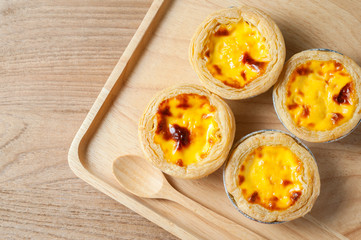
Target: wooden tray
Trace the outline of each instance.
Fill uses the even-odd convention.
[[[126,50],[111,74],[74,139],[69,152],[69,165],[76,175],[96,188],[177,236],[186,239],[214,239],[207,230],[209,226],[196,215],[180,205],[166,200],[144,199],[138,198],[122,189],[117,183],[112,174],[111,164],[116,157],[129,154],[143,156],[138,142],[137,131],[138,120],[147,103],[156,92],[177,83],[200,83],[188,60],[188,47],[190,39],[196,28],[208,14],[222,8],[240,5],[239,1],[205,0],[155,0]],[[212,210],[244,226],[260,235],[270,239],[325,239],[327,232],[336,231],[351,239],[361,239],[361,128],[359,127],[354,133],[339,142],[324,144],[308,144],[317,159],[321,177],[321,194],[312,211],[307,217],[283,224],[267,225],[248,220],[233,208],[224,191],[221,170],[201,180],[181,180],[168,177],[172,185],[182,193]],[[310,48],[328,48],[336,50],[349,56],[359,63],[361,62],[361,50],[359,41],[361,37],[361,18],[359,14],[361,7],[361,2],[341,1],[325,2],[306,1],[298,2],[259,0],[255,1],[242,1],[242,3],[260,8],[267,13],[277,22],[285,37],[288,58],[295,53]],[[246,101],[227,101],[235,114],[237,125],[236,140],[248,133],[262,129],[278,129],[285,130],[277,118],[272,104],[271,91]]]

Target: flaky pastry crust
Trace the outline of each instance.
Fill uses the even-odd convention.
[[[175,177],[190,179],[196,179],[207,176],[218,169],[225,161],[232,146],[235,133],[235,121],[233,113],[227,104],[219,97],[200,86],[194,85],[183,85],[181,86],[171,87],[160,92],[151,100],[140,119],[138,131],[140,143],[146,157],[154,166],[166,173]],[[167,99],[174,97],[181,94],[196,94],[207,97],[211,105],[216,108],[215,119],[219,128],[219,135],[220,139],[214,144],[205,158],[197,162],[187,166],[182,167],[175,164],[171,163],[165,159],[164,154],[160,146],[154,142],[154,138],[157,124],[156,114],[160,103]]]
[[[189,58],[190,62],[204,86],[213,92],[226,99],[244,99],[261,94],[273,86],[276,82],[284,64],[286,52],[284,40],[281,31],[273,20],[265,13],[255,8],[245,6],[226,9],[221,10],[212,14],[199,26],[190,42],[189,53]],[[261,35],[265,37],[269,50],[269,62],[265,71],[262,75],[253,80],[242,88],[235,88],[226,85],[222,82],[214,77],[209,71],[206,66],[207,61],[204,57],[207,50],[207,44],[212,34],[216,31],[217,27],[221,24],[237,23],[242,20],[247,21],[258,29]]]
[[[305,215],[310,211],[320,192],[320,179],[317,165],[312,155],[308,150],[292,137],[280,131],[275,131],[269,130],[254,133],[237,143],[231,153],[224,171],[224,179],[226,190],[233,198],[239,210],[255,220],[263,222],[276,222],[289,221]],[[277,211],[275,210],[272,211],[265,208],[260,205],[249,203],[244,197],[241,189],[238,185],[238,175],[240,167],[250,153],[260,146],[283,146],[287,147],[302,161],[304,170],[302,179],[303,185],[302,195],[295,204],[286,209]]]
[[[274,87],[273,94],[273,101],[276,112],[279,118],[285,127],[296,136],[310,142],[324,142],[338,140],[352,131],[360,121],[361,115],[361,69],[353,60],[346,56],[330,50],[308,50],[301,52],[294,55],[287,61],[277,83]],[[295,68],[304,63],[311,60],[317,60],[322,61],[335,60],[340,63],[345,67],[352,78],[355,87],[356,95],[356,108],[353,117],[345,123],[330,130],[320,131],[315,131],[302,127],[296,125],[287,110],[287,106],[285,105],[286,97],[287,85],[290,79],[290,77]]]

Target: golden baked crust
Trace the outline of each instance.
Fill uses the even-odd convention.
[[[278,77],[281,72],[285,59],[285,53],[286,53],[284,40],[281,32],[273,20],[263,12],[254,8],[244,6],[235,8],[224,9],[210,15],[199,27],[196,31],[191,41],[189,51],[189,56],[190,62],[197,74],[203,84],[211,91],[226,99],[243,99],[258,95],[268,90],[276,82]],[[268,46],[269,54],[265,71],[259,76],[240,88],[236,88],[225,84],[213,76],[207,68],[207,60],[205,56],[208,49],[208,43],[210,38],[218,29],[221,24],[230,24],[240,22],[245,21],[255,27],[265,39]]]
[[[188,179],[197,179],[208,175],[218,169],[225,161],[231,148],[233,142],[235,131],[235,120],[232,111],[222,99],[200,86],[194,85],[183,85],[166,89],[158,93],[150,102],[140,120],[138,130],[141,146],[147,159],[156,167],[168,174],[177,177]],[[217,126],[217,141],[211,145],[205,157],[198,161],[193,162],[188,165],[181,163],[175,163],[166,158],[161,146],[155,142],[159,124],[157,117],[161,104],[166,102],[179,96],[184,96],[184,94],[190,94],[197,96],[206,97],[212,109],[212,114]],[[190,140],[188,144],[193,144],[191,135]]]
[[[224,179],[226,190],[233,198],[236,204],[241,211],[253,219],[264,222],[289,221],[305,215],[310,211],[320,192],[320,179],[316,162],[310,152],[292,137],[280,131],[274,131],[264,131],[256,132],[247,137],[237,144],[236,144],[230,155],[229,159],[224,170]],[[297,196],[297,201],[292,205],[285,209],[279,210],[270,210],[258,204],[250,203],[244,196],[241,189],[238,176],[241,166],[250,154],[256,149],[263,146],[282,146],[286,147],[294,153],[301,162],[303,166],[303,170],[302,183],[303,187],[301,196]]]
[[[300,138],[310,142],[323,142],[336,140],[346,135],[356,127],[361,118],[361,105],[360,101],[361,91],[361,69],[353,60],[348,57],[332,51],[318,50],[308,50],[296,54],[288,60],[281,74],[278,82],[275,86],[273,92],[273,99],[276,112],[281,121],[288,130]],[[335,61],[336,64],[341,64],[347,71],[352,80],[351,89],[347,89],[347,91],[351,92],[354,99],[353,103],[355,107],[352,117],[348,120],[340,125],[335,125],[335,127],[331,129],[315,130],[306,126],[301,126],[294,121],[289,111],[289,106],[286,106],[287,91],[287,87],[290,81],[292,74],[296,68],[310,61]],[[307,96],[307,92],[303,93]]]

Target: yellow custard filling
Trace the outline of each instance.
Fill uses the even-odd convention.
[[[176,164],[181,167],[185,167],[191,164],[198,162],[207,157],[211,148],[220,138],[218,125],[215,119],[216,108],[211,105],[207,97],[194,94],[179,94],[181,95],[165,100],[160,104],[156,115],[157,121],[157,126],[154,139],[155,143],[159,144],[167,161]]]
[[[211,74],[217,79],[229,86],[236,88],[241,88],[264,73],[268,63],[269,55],[269,50],[265,38],[260,33],[256,27],[245,21],[241,21],[237,23],[225,24],[221,24],[218,29],[210,37],[207,51],[206,49],[205,56],[207,61],[206,65]]]
[[[238,178],[238,183],[243,195],[247,201],[253,204],[258,204],[269,210],[281,210],[286,209],[294,204],[298,200],[302,193],[303,187],[302,182],[303,184],[303,164],[293,152],[289,148],[282,146],[262,146],[252,151],[247,157],[240,167]]]
[[[357,102],[354,90],[354,84],[352,78],[342,64],[334,60],[326,61],[321,61],[311,60],[297,67],[291,75],[287,87],[286,106],[289,113],[296,125],[310,130],[321,131],[330,130],[346,122],[351,119],[354,113]]]

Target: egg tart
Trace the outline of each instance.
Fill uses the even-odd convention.
[[[299,141],[295,138],[283,132],[275,130],[266,130],[253,133],[247,136],[240,141],[231,152],[229,159],[224,169],[224,182],[227,194],[238,209],[248,217],[254,220],[266,223],[271,223],[289,221],[297,218],[303,216],[310,211],[320,192],[320,179],[317,166],[312,153]]]
[[[219,97],[211,93],[203,87],[195,85],[184,85],[167,89],[157,94],[150,102],[140,120],[139,125],[139,135],[141,146],[147,159],[156,167],[168,174],[176,177],[188,179],[197,179],[208,175],[216,170],[223,164],[227,157],[233,143],[235,131],[235,120],[232,112],[228,105]]]
[[[308,50],[296,54],[286,63],[283,71],[280,76],[279,82],[276,84],[273,92],[274,106],[279,117],[282,122],[287,129],[298,137],[307,141],[314,142],[324,142],[337,140],[351,132],[357,125],[361,118],[361,106],[360,102],[361,86],[361,68],[351,59],[339,53],[329,50]]]
[[[285,60],[285,44],[281,31],[275,23],[268,15],[257,9],[249,7],[233,7],[235,8],[224,9],[210,15],[197,29],[190,43],[189,54],[190,62],[204,86],[211,91],[226,99],[245,99],[262,93],[268,90],[277,80]]]

